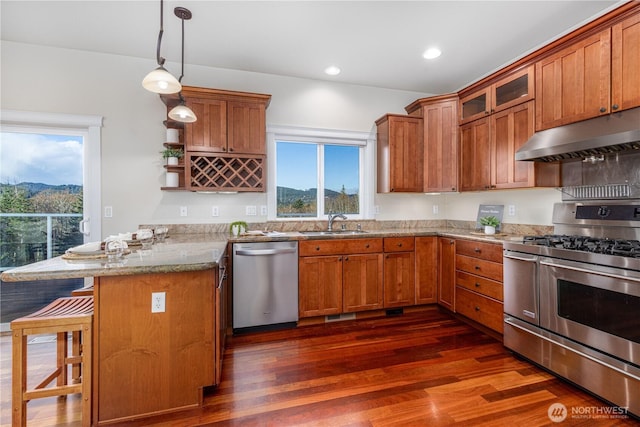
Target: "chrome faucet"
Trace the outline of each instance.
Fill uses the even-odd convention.
[[[332,231],[333,223],[336,218],[340,218],[344,220],[347,220],[347,218],[344,214],[340,213],[333,214],[329,211],[328,218],[328,222],[327,231]]]

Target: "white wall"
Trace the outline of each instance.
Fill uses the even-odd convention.
[[[140,223],[192,223],[229,222],[233,220],[264,221],[265,217],[245,217],[245,205],[267,205],[266,194],[258,193],[227,195],[160,191],[164,183],[164,170],[159,152],[165,139],[164,119],[165,109],[159,98],[141,87],[141,80],[156,64],[151,60],[1,41],[1,107],[5,109],[105,116],[102,137],[102,206],[113,206],[113,218],[102,218],[103,235],[132,230]],[[267,125],[290,125],[367,132],[374,131],[374,121],[387,112],[404,113],[404,106],[429,94],[383,89],[196,66],[186,64],[183,82],[188,85],[272,94],[272,98],[267,114]],[[444,196],[409,195],[377,195],[375,202],[379,209],[378,219],[453,219],[474,220],[478,204],[514,199],[520,213],[510,221],[537,224],[550,224],[552,202],[560,198],[551,190],[518,191],[462,194]],[[188,217],[179,217],[179,206],[188,206]],[[220,217],[211,217],[211,205],[219,206]],[[180,64],[168,63],[167,68],[177,73]],[[433,215],[432,204],[439,204],[439,215]]]

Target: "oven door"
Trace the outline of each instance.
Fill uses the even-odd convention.
[[[540,261],[540,325],[544,328],[570,339],[640,367],[640,273],[633,271],[544,257]]]
[[[538,256],[530,254],[508,250],[504,250],[503,255],[503,270],[504,312],[520,319],[536,325],[539,325],[538,308]]]

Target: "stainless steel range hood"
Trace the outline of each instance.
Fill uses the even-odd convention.
[[[640,152],[640,107],[567,125],[538,132],[531,137],[515,154],[515,160],[551,162],[555,161],[579,159],[587,159],[602,155],[633,151]]]

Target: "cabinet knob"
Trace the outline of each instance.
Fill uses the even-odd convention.
[[[480,286],[480,285],[477,281],[475,284],[476,289],[477,288],[481,287]]]
[[[474,247],[474,252],[479,253],[481,252],[481,249],[476,247],[475,249]]]
[[[490,113],[490,111],[485,111],[484,113],[485,115],[489,115]]]
[[[316,246],[316,251],[319,251],[320,249],[320,247],[318,246]]]
[[[233,152],[234,151],[233,148],[229,148],[229,152]]]
[[[349,261],[349,257],[345,257],[345,261]]]
[[[366,243],[365,248],[369,248],[370,246],[371,245],[367,244]]]
[[[475,268],[475,270],[480,270],[480,266],[476,265]]]
[[[450,240],[449,243],[451,245],[452,245],[456,242],[454,240]]]
[[[398,245],[398,247],[402,247],[402,243],[398,243],[397,247]]]
[[[607,111],[606,107],[601,107],[599,111],[602,113],[605,113]]]
[[[224,147],[222,147],[221,151],[226,152],[226,148]]]
[[[478,311],[476,312],[480,311],[480,307],[479,306],[475,306],[475,311]]]
[[[612,106],[612,110],[617,110],[619,107],[619,105],[617,104],[613,104]]]
[[[454,187],[452,187],[451,190],[454,191],[457,189]]]

